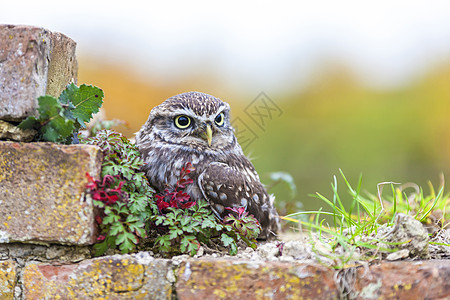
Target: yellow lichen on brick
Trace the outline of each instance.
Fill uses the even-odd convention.
[[[214,290],[213,294],[220,298],[225,299],[227,295],[224,291],[219,290],[215,289],[217,290]]]
[[[44,287],[42,283],[43,283],[41,279],[42,274],[38,271],[37,265],[32,264],[32,265],[27,266],[23,275],[23,282],[24,282],[26,286],[25,286],[28,290],[32,291],[31,296],[31,297],[35,297],[35,299],[39,299],[40,296],[42,296]],[[52,288],[48,285],[45,286],[46,290]]]
[[[326,287],[322,288],[325,283],[335,287],[333,277],[329,275],[328,270],[323,266],[276,263],[266,263],[246,261],[212,260],[208,261],[191,261],[181,266],[178,273],[177,294],[182,299],[196,299],[200,298],[217,299],[225,298],[230,299],[246,298],[257,299],[314,299],[319,294],[328,299],[337,297],[336,289]],[[318,281],[321,276],[323,281]]]
[[[166,283],[158,286],[155,282],[159,279],[146,272],[147,266],[140,263],[130,255],[126,255],[120,256],[118,255],[111,258],[102,258],[87,260],[78,264],[58,266],[47,264],[31,264],[26,266],[24,270],[25,299],[45,299],[49,298],[53,299],[59,296],[66,300],[68,296],[72,299],[152,299],[154,293],[158,293],[162,295],[157,299],[170,299],[171,291],[170,283],[166,282],[163,277],[161,282]],[[163,274],[167,274],[164,263],[163,266]],[[156,276],[160,277],[161,273]]]
[[[47,143],[22,143],[0,142],[0,172],[2,179],[2,188],[0,194],[3,204],[0,208],[0,216],[8,214],[13,218],[7,222],[0,219],[0,230],[6,231],[11,241],[33,240],[53,242],[61,242],[69,244],[92,244],[95,240],[94,216],[92,202],[82,201],[87,181],[86,172],[90,173],[94,177],[98,176],[101,165],[101,154],[96,147],[85,145],[59,145]],[[28,211],[27,218],[23,218],[23,211]]]
[[[2,261],[4,262],[0,262],[0,299],[4,299],[7,300],[12,299],[14,298],[15,278],[16,276],[15,263],[11,261]]]

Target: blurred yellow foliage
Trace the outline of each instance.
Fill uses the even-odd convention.
[[[365,87],[351,73],[344,69],[331,70],[303,89],[286,91],[283,95],[268,95],[282,110],[282,115],[269,121],[266,127],[260,128],[244,113],[244,109],[253,99],[245,99],[245,86],[240,96],[236,93],[228,95],[217,80],[213,88],[210,82],[201,89],[208,76],[200,76],[185,82],[175,81],[172,86],[162,84],[155,78],[143,77],[125,66],[110,65],[88,60],[80,60],[79,83],[93,84],[102,88],[105,93],[104,107],[107,117],[127,120],[129,128],[118,128],[130,138],[147,119],[150,109],[170,96],[189,90],[200,90],[214,95],[231,103],[233,116],[241,118],[254,132],[258,137],[245,151],[253,157],[253,161],[263,180],[268,182],[268,172],[279,171],[289,172],[295,179],[299,193],[292,201],[282,185],[274,189],[282,215],[299,209],[294,203],[303,202],[306,209],[317,209],[321,204],[307,195],[319,191],[323,194],[331,194],[330,182],[340,167],[351,183],[355,183],[360,173],[363,173],[363,188],[375,192],[377,182],[389,180],[400,182],[413,181],[424,187],[427,179],[437,181],[439,173],[450,174],[450,64],[443,64],[406,86],[382,90]]]

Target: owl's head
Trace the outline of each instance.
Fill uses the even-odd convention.
[[[180,145],[200,150],[219,150],[234,146],[236,142],[234,135],[234,131],[230,123],[230,108],[229,104],[219,99],[207,94],[198,92],[187,92],[169,98],[159,105],[153,108],[147,121],[137,138],[142,138],[141,132],[147,135],[152,135],[152,138],[175,145]]]

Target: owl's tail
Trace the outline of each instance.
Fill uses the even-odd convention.
[[[269,196],[269,210],[268,221],[269,221],[267,226],[263,226],[262,231],[258,237],[259,240],[263,240],[274,239],[278,236],[277,235],[281,230],[280,222],[278,213],[274,205],[275,196],[271,194]]]
[[[277,236],[277,235],[281,230],[281,228],[279,216],[277,211],[274,205],[275,198],[276,197],[272,194],[269,195],[270,208],[269,212],[270,228],[270,232],[268,238],[273,238]]]

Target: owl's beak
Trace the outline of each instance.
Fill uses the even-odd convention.
[[[206,132],[206,139],[209,147],[210,145],[211,147],[212,139],[212,130],[210,125],[208,124],[207,123]]]

